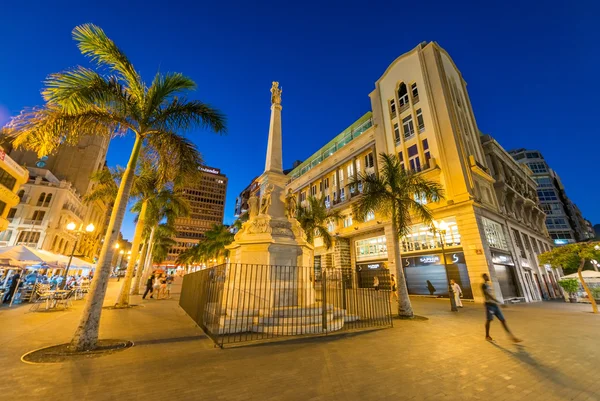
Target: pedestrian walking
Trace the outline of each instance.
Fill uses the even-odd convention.
[[[171,288],[175,278],[174,277],[173,275],[169,275],[166,279],[166,298],[170,298]]]
[[[380,283],[379,282],[379,278],[376,276],[374,276],[373,281],[373,286],[376,291],[379,291],[379,287]]]
[[[457,282],[453,279],[451,279],[451,287],[453,291],[455,300],[455,303],[457,307],[463,308],[463,304],[462,303],[461,298],[463,294],[461,288]]]
[[[398,299],[397,292],[397,282],[395,277],[394,274],[391,274],[390,278],[391,292],[390,296],[390,300],[391,300],[393,296],[394,298]]]
[[[3,303],[8,304],[10,303],[17,290],[17,287],[20,283],[20,275],[18,272],[13,275],[11,280],[12,280],[8,290],[5,295],[3,301]]]
[[[494,315],[501,322],[505,331],[510,336],[512,341],[516,343],[523,341],[518,339],[509,329],[499,306],[501,303],[496,299],[492,288],[492,284],[487,274],[483,274],[484,283],[482,284],[482,288],[485,300],[486,320],[485,328],[486,330],[486,341],[493,341],[492,337],[489,335],[490,325]]]
[[[160,289],[161,285],[160,281],[162,276],[159,274],[158,273],[155,277],[154,283],[153,286],[153,295],[156,294],[156,299],[160,299],[161,295]]]
[[[148,293],[151,293],[150,298],[153,298],[153,287],[155,278],[154,275],[155,274],[151,274],[147,281],[146,285],[146,289],[144,294],[143,295],[142,299],[145,299]]]

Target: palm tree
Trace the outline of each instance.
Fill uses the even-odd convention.
[[[432,225],[432,214],[427,204],[438,201],[443,198],[443,192],[441,184],[427,180],[415,172],[404,170],[398,157],[394,155],[380,154],[380,160],[381,170],[379,175],[373,174],[359,174],[358,180],[363,183],[363,190],[362,195],[354,205],[353,211],[357,218],[364,220],[369,213],[377,213],[383,217],[391,219],[392,226],[394,261],[396,268],[397,285],[399,294],[398,313],[400,317],[413,317],[413,311],[407,288],[404,272],[401,261],[399,239],[408,234],[413,223],[413,219],[426,225]]]
[[[169,250],[174,246],[175,246],[176,242],[173,238],[176,234],[175,228],[166,224],[161,224],[156,228],[155,234],[154,241],[152,245],[152,261],[155,263],[160,264],[167,258]]]
[[[206,252],[207,256],[212,257],[218,262],[220,257],[226,257],[227,253],[225,247],[233,242],[234,236],[230,231],[228,226],[221,224],[215,224],[211,229],[205,232],[204,246],[206,247]]]
[[[63,143],[75,145],[82,136],[103,135],[109,136],[134,134],[135,142],[120,186],[97,265],[97,269],[83,312],[82,317],[71,342],[71,349],[78,351],[90,350],[96,348],[101,313],[110,271],[110,263],[126,209],[142,144],[151,149],[158,155],[185,165],[186,161],[182,156],[194,154],[195,146],[178,132],[199,126],[208,128],[218,133],[225,131],[225,120],[222,114],[205,103],[195,100],[187,100],[184,95],[196,87],[194,81],[179,73],[157,74],[150,85],[146,84],[125,54],[99,27],[91,24],[77,26],[73,31],[73,36],[82,54],[89,57],[98,67],[98,71],[80,66],[70,70],[49,75],[42,93],[46,103],[44,107],[25,110],[8,124],[6,130],[14,139],[15,146],[35,151],[41,156],[51,154]]]
[[[340,212],[336,210],[331,210],[326,206],[324,197],[317,198],[313,196],[309,196],[307,200],[307,206],[299,205],[297,212],[297,219],[307,236],[307,242],[314,244],[315,237],[321,237],[326,249],[330,249],[332,245],[332,237],[327,227],[329,223],[336,221],[341,217]]]
[[[178,217],[184,217],[189,215],[190,207],[184,192],[178,189],[169,187],[163,187],[155,196],[146,201],[145,225],[143,229],[144,233],[141,237],[145,238],[138,266],[132,291],[132,294],[139,294],[139,288],[146,264],[146,261],[149,255],[154,232],[161,221],[166,220],[168,226],[174,226],[174,219]],[[133,210],[141,210],[143,206],[143,202],[138,201]]]

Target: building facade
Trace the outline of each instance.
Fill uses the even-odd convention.
[[[381,269],[396,270],[392,249],[393,244],[391,224],[385,217],[372,214],[364,221],[359,221],[352,215],[352,204],[360,196],[362,189],[358,173],[379,173],[377,155],[385,153],[398,155],[404,168],[422,174],[424,178],[442,184],[445,199],[429,206],[436,221],[445,222],[448,228],[443,238],[415,218],[408,235],[399,240],[409,293],[416,295],[447,295],[447,281],[442,244],[448,266],[448,275],[460,284],[466,297],[479,301],[484,300],[480,288],[482,273],[490,274],[499,298],[535,301],[535,284],[528,285],[524,275],[517,271],[517,251],[510,236],[511,230],[496,193],[496,183],[483,147],[463,77],[448,54],[437,43],[423,43],[394,61],[376,82],[374,91],[370,94],[372,111],[366,114],[288,174],[291,180],[287,187],[297,194],[299,203],[305,202],[308,196],[324,197],[326,205],[339,210],[343,218],[327,227],[335,239],[332,249],[325,249],[319,239],[315,239],[315,267],[337,267],[353,272],[359,284],[367,273]],[[546,234],[540,227],[544,214],[538,209],[525,227],[548,245]],[[538,207],[533,190],[527,199],[527,213]]]
[[[13,149],[10,153],[15,162],[26,168],[31,174],[29,179],[20,192],[20,203],[9,212],[11,217],[10,232],[0,233],[0,244],[10,244],[23,243],[42,249],[70,255],[71,250],[66,244],[73,245],[75,236],[63,227],[58,227],[57,223],[65,225],[72,221],[85,226],[91,223],[95,225],[95,231],[80,238],[76,255],[91,261],[98,255],[107,224],[108,205],[100,200],[82,205],[82,197],[93,188],[94,183],[92,179],[93,174],[106,167],[105,160],[110,138],[98,136],[82,137],[76,146],[61,146],[54,155],[40,157],[34,152]],[[70,221],[65,220],[65,210],[73,210]],[[49,199],[40,201],[42,194]],[[27,225],[34,221],[33,227]],[[44,234],[42,228],[49,230]]]
[[[20,166],[0,148],[0,231],[6,230],[9,225],[8,217],[10,210],[18,204],[20,200],[17,194],[22,185],[28,180],[29,176],[28,171]]]
[[[570,200],[558,175],[548,164],[541,153],[537,150],[517,149],[509,152],[517,162],[525,165],[532,171],[534,179],[537,183],[537,191],[541,206],[547,215],[546,224],[549,233],[555,245],[562,245],[592,239],[585,222],[578,207]]]
[[[258,177],[255,177],[249,185],[245,189],[241,191],[236,200],[234,212],[234,217],[238,218],[248,211],[248,201],[252,193],[258,197],[260,196],[260,186],[257,180]]]
[[[179,255],[185,250],[195,245],[204,238],[204,233],[209,230],[215,225],[222,224],[223,221],[227,187],[227,178],[219,169],[205,166],[201,168],[202,172],[201,184],[185,189],[185,195],[190,205],[190,216],[176,219],[177,241],[177,245],[170,249],[166,260],[166,264],[173,264]]]

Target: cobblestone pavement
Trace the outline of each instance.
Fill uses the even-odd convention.
[[[451,314],[447,300],[414,299],[416,313],[429,317],[427,321],[395,321],[392,329],[225,349],[214,348],[212,344],[178,306],[175,300],[145,300],[134,296],[134,301],[144,306],[125,310],[104,310],[102,318],[101,338],[131,339],[136,345],[129,350],[99,358],[59,364],[31,365],[19,361],[23,354],[36,348],[67,342],[75,329],[83,304],[79,300],[70,311],[28,313],[28,306],[0,307],[0,399],[7,400],[358,400],[600,400],[600,381],[598,376],[600,317],[588,313],[589,306],[554,302],[512,306],[504,311],[510,326],[524,341],[522,346],[512,345],[497,322],[492,323],[492,334],[497,341],[491,344],[484,340],[484,314],[481,305],[466,304],[458,313]],[[107,304],[114,300],[119,283],[112,282],[109,287]]]

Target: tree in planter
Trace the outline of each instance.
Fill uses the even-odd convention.
[[[326,249],[330,249],[332,245],[332,237],[327,227],[330,222],[337,221],[341,216],[339,211],[333,211],[326,207],[325,201],[325,197],[317,198],[309,195],[306,206],[298,205],[296,218],[307,236],[307,242],[314,245],[314,240],[316,236],[321,238]]]
[[[50,75],[42,93],[46,103],[44,107],[24,111],[12,120],[3,131],[14,138],[14,146],[36,151],[40,156],[51,154],[63,143],[75,145],[82,136],[104,135],[109,136],[133,134],[135,142],[119,188],[94,276],[81,319],[71,342],[71,350],[84,351],[96,348],[103,302],[106,292],[114,248],[126,209],[140,152],[142,145],[150,146],[165,158],[176,158],[181,146],[189,146],[190,142],[177,132],[196,127],[205,127],[217,132],[225,132],[225,119],[221,113],[200,101],[186,99],[185,94],[197,87],[192,80],[179,73],[157,74],[150,85],[146,84],[127,57],[100,28],[92,24],[77,26],[72,32],[82,54],[89,57],[97,66],[98,70],[79,66],[70,70]]]
[[[559,286],[566,292],[569,294],[569,298],[571,302],[575,302],[576,300],[576,293],[578,292],[579,288],[579,283],[577,279],[564,279],[558,281]]]
[[[538,256],[540,264],[548,264],[555,268],[562,267],[566,272],[573,271],[577,271],[581,283],[592,305],[593,313],[598,313],[598,308],[592,292],[583,278],[582,272],[587,261],[596,260],[600,260],[600,242],[588,242],[586,243],[577,243],[560,246]]]
[[[401,257],[399,239],[403,236],[409,234],[411,225],[415,223],[420,223],[431,226],[433,221],[431,212],[427,204],[437,202],[443,198],[443,192],[441,184],[427,180],[417,173],[405,170],[397,156],[388,154],[380,154],[380,165],[381,169],[379,175],[373,174],[359,174],[358,181],[362,182],[363,188],[362,194],[352,208],[357,219],[365,220],[369,213],[375,213],[391,220],[392,226],[394,261],[395,261],[398,293],[398,312],[399,316],[411,318],[414,314],[408,292]]]

